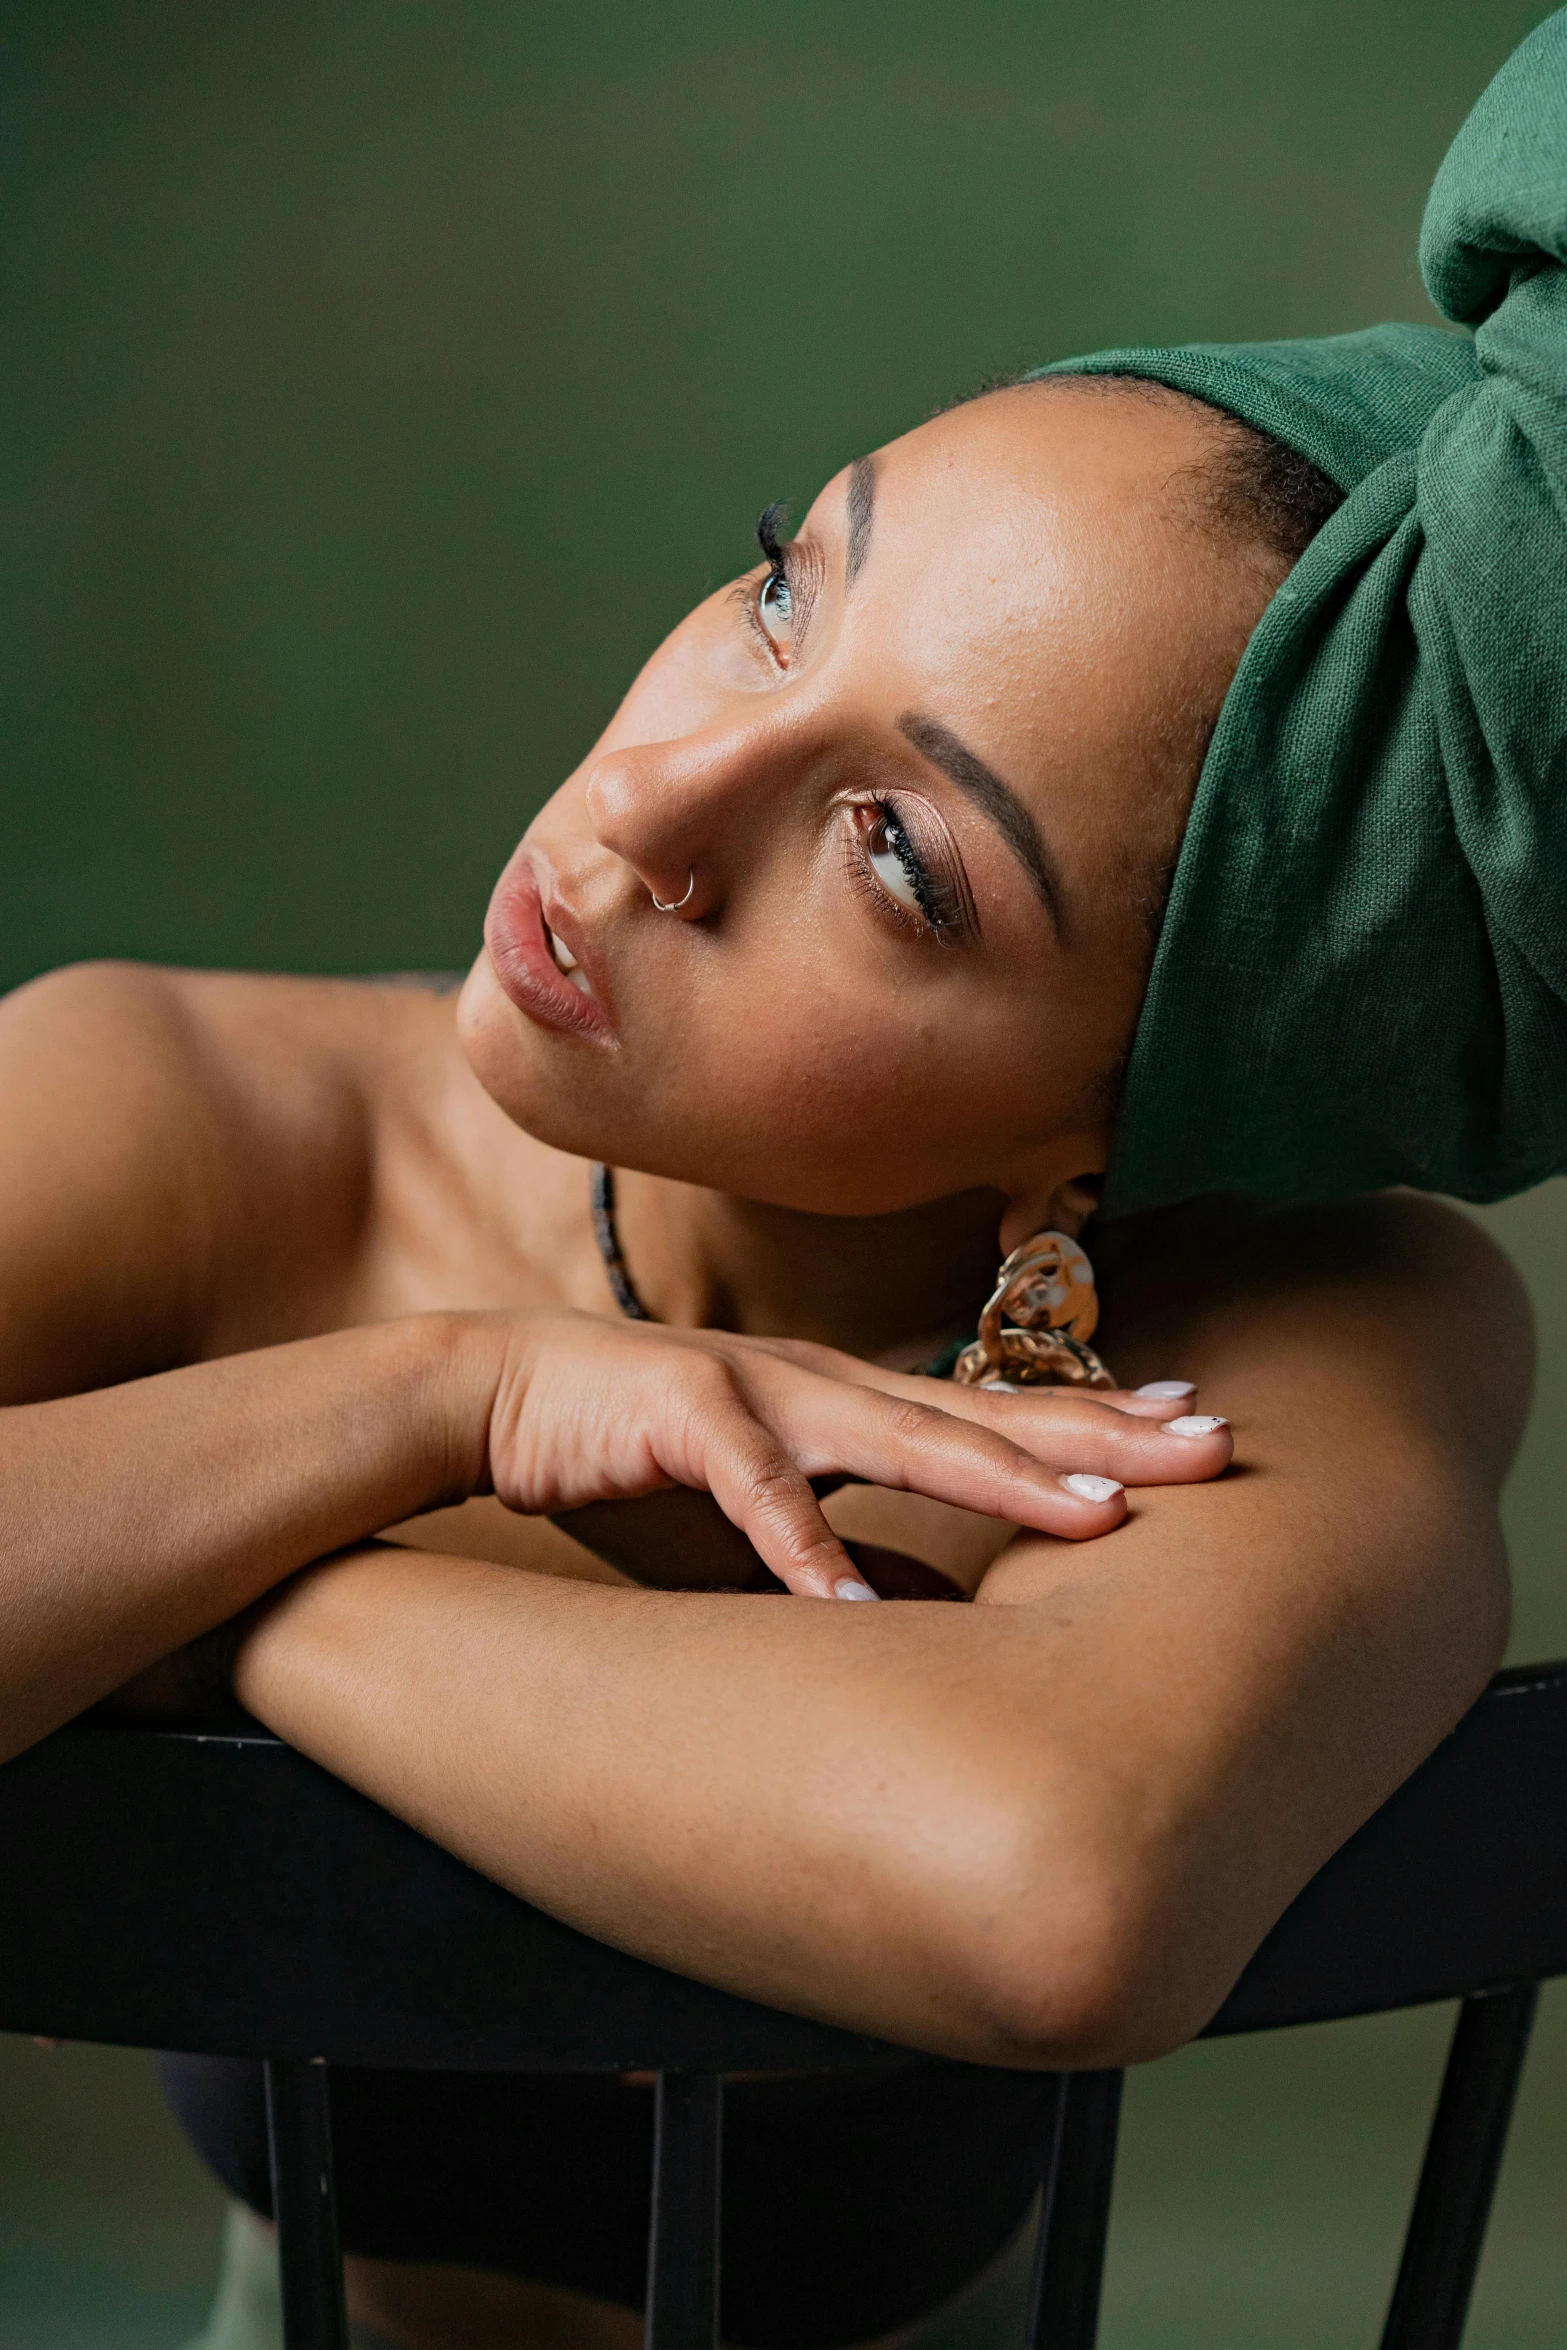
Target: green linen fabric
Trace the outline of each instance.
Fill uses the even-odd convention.
[[[1429,195],[1419,250],[1427,291],[1452,328],[1393,325],[1317,341],[1102,352],[1039,371],[1139,375],[1214,402],[1309,457],[1348,493],[1270,603],[1244,654],[1204,764],[1129,1066],[1105,1206],[1113,1214],[1219,1189],[1308,1199],[1403,1183],[1489,1201],[1567,1167],[1567,9],[1544,22],[1502,68],[1458,134]]]

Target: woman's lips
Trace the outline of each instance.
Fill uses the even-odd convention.
[[[604,1003],[591,990],[590,978],[574,954],[548,925],[537,880],[526,858],[518,858],[503,874],[493,894],[485,924],[485,941],[489,958],[503,992],[522,1013],[545,1026],[602,1041],[613,1041],[615,1032]],[[558,951],[574,966],[570,976],[555,959]]]

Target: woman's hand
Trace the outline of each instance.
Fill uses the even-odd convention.
[[[1062,1389],[998,1393],[886,1371],[826,1347],[551,1313],[513,1322],[479,1318],[501,1349],[487,1427],[487,1484],[514,1511],[553,1515],[680,1486],[708,1491],[772,1572],[802,1597],[875,1598],[826,1522],[808,1480],[838,1473],[921,1495],[1034,1531],[1078,1540],[1108,1532],[1125,1517],[1124,1486],[1207,1480],[1227,1466],[1232,1450],[1227,1422],[1184,1412],[1188,1393],[1088,1395]]]

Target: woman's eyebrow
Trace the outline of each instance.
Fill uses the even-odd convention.
[[[897,721],[899,729],[917,751],[945,774],[988,818],[1024,869],[1049,914],[1059,937],[1064,935],[1063,899],[1058,873],[1027,805],[1004,781],[947,728],[936,720],[906,711]]]
[[[875,489],[875,459],[865,455],[851,466],[847,495],[844,570],[845,593],[852,588],[868,556],[874,513]]]

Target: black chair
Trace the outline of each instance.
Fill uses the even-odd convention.
[[[0,1768],[0,2028],[65,2038],[264,2059],[287,2350],[342,2350],[346,2337],[330,2146],[330,2065],[657,2072],[647,2328],[648,2350],[712,2350],[716,2335],[722,2072],[872,2068],[900,2061],[899,2050],[700,1986],[594,1942],[511,1897],[257,1728],[201,1733],[83,1721]],[[1304,1890],[1256,1954],[1209,2030],[1230,2035],[1451,1999],[1462,2002],[1382,2340],[1383,2350],[1453,2350],[1460,2341],[1540,1982],[1567,1967],[1567,1664],[1503,1674],[1439,1750]],[[1065,2075],[1040,2165],[1043,2192],[1027,2350],[1090,2350],[1095,2340],[1122,2082],[1119,2072]]]

